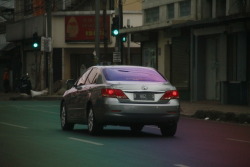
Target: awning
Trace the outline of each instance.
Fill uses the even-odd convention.
[[[0,34],[0,51],[9,51],[13,49],[14,47],[15,49],[15,44],[11,42],[6,41],[6,34]]]
[[[16,46],[14,43],[8,42],[6,44],[0,45],[0,51],[9,51],[15,48]]]

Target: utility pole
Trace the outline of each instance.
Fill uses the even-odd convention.
[[[98,61],[97,59],[97,64],[101,63],[100,62],[100,44],[99,46],[100,42],[100,23],[99,25],[100,21],[99,23],[100,17],[100,0],[95,0],[95,53],[97,57]]]
[[[123,13],[122,0],[119,0],[119,2],[118,6],[119,12],[118,11],[119,15],[119,29],[122,29],[123,27]],[[121,57],[121,64],[125,63],[124,62],[123,53],[123,43],[121,37],[122,39],[120,32],[117,38],[118,38],[118,44],[119,50]]]
[[[127,33],[127,48],[128,50],[127,53],[128,51],[127,56],[127,64],[131,64],[130,50],[131,35],[131,34],[130,32],[128,35]],[[130,28],[130,19],[128,19],[127,22],[127,27]]]
[[[53,56],[52,52],[46,52],[47,62],[48,60],[48,67],[47,65],[48,71],[48,80],[47,78],[49,85],[49,94],[51,95],[53,92]],[[47,32],[46,36],[47,38],[51,38],[52,36],[52,17],[51,4],[51,0],[46,0],[46,5],[47,21]]]
[[[107,0],[103,0],[103,24],[104,38],[104,42],[103,40],[104,44],[104,55],[102,61],[106,62],[110,61],[108,57],[108,44],[107,29],[107,23],[106,19],[107,15]]]

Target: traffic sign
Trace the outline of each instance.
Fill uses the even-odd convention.
[[[41,51],[47,52],[51,52],[52,50],[51,38],[41,37]]]
[[[113,62],[116,63],[120,63],[121,61],[121,56],[120,52],[113,52]]]

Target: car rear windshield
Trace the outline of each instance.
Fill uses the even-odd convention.
[[[106,80],[111,81],[140,81],[157,82],[167,82],[164,77],[155,70],[150,68],[130,67],[128,68],[122,67],[118,67],[120,68],[105,68],[103,71]]]

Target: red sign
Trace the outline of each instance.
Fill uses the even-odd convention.
[[[33,15],[35,16],[39,16],[44,14],[45,12],[45,7],[44,0],[33,0]]]
[[[93,15],[87,15],[85,16],[65,16],[65,41],[68,42],[95,42],[95,16]],[[104,41],[104,23],[103,16],[100,16],[99,22],[100,32],[100,40],[103,41]],[[106,31],[107,31],[106,35],[108,40],[110,39],[110,16],[106,16],[105,23],[106,21]]]

